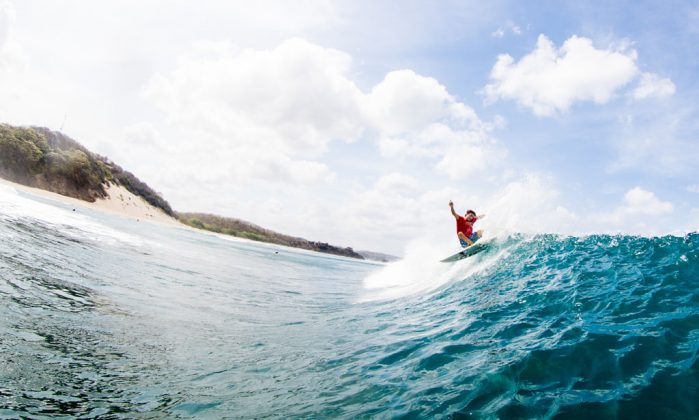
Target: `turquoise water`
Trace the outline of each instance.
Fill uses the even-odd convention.
[[[182,229],[161,227],[53,204],[5,188],[0,195],[0,417],[167,418],[254,418],[277,417],[340,418],[699,418],[699,236],[648,238],[621,236],[558,237],[551,235],[502,237],[491,249],[454,265],[434,263],[432,256],[409,255],[405,261],[387,266],[228,239]]]

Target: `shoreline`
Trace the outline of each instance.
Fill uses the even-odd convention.
[[[110,184],[106,189],[108,196],[103,199],[99,199],[94,202],[89,202],[42,189],[28,186],[0,178],[0,185],[4,185],[29,194],[48,199],[72,206],[77,206],[109,214],[140,221],[145,221],[166,226],[190,228],[184,224],[148,203],[141,197],[135,195],[121,186]]]
[[[103,199],[99,199],[92,203],[72,197],[66,196],[39,188],[27,186],[0,177],[0,186],[6,186],[31,195],[47,199],[66,205],[74,207],[80,207],[132,220],[143,221],[162,226],[184,229],[191,231],[218,237],[224,240],[245,242],[253,244],[262,244],[283,249],[287,249],[325,256],[351,259],[353,261],[363,261],[377,263],[382,262],[369,259],[362,260],[346,256],[322,252],[270,242],[259,241],[196,228],[181,222],[148,203],[141,197],[135,195],[121,186],[110,184],[106,189],[109,197]]]

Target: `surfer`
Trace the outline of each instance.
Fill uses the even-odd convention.
[[[478,220],[486,216],[483,214],[477,216],[473,210],[468,210],[464,216],[460,216],[454,209],[453,201],[449,201],[449,205],[452,215],[456,218],[457,233],[461,246],[465,248],[472,245],[482,237],[483,233],[483,229],[473,232],[473,224]]]

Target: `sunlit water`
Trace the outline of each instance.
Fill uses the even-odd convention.
[[[699,235],[647,239],[623,236],[557,237],[549,235],[500,237],[489,251],[455,264],[440,264],[427,245],[408,252],[406,260],[387,266],[224,238],[183,229],[163,227],[67,207],[0,186],[0,417],[249,418],[277,417],[536,418],[699,418]]]

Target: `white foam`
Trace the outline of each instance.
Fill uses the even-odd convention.
[[[98,222],[92,217],[32,199],[30,194],[21,194],[13,187],[0,184],[0,217],[7,219],[32,219],[43,222],[64,234],[79,239],[88,239],[100,241],[125,243],[136,246],[143,245],[143,240],[137,236],[116,230]]]
[[[468,258],[452,263],[442,263],[441,260],[457,251],[451,247],[440,244],[431,243],[425,240],[417,240],[410,243],[407,248],[403,259],[389,264],[374,272],[364,279],[363,285],[365,290],[359,301],[361,302],[381,300],[390,300],[413,295],[428,293],[455,281],[459,281],[482,272],[490,267],[507,253],[508,249],[500,249],[495,253]]]

